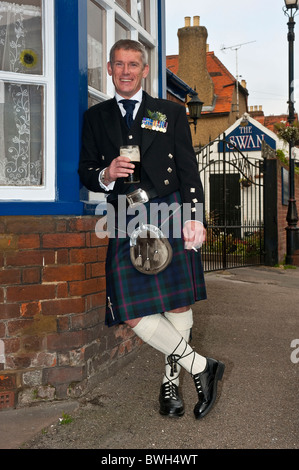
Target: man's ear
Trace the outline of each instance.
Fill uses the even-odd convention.
[[[110,76],[112,76],[112,67],[110,62],[107,63],[107,69],[109,77]]]
[[[143,71],[142,77],[145,78],[148,76],[149,72],[149,66],[150,65],[146,64]]]

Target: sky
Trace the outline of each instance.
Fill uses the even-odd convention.
[[[238,62],[238,69],[239,81],[246,80],[249,93],[248,106],[262,106],[265,115],[279,115],[288,113],[288,42],[287,38],[288,30],[288,17],[283,13],[284,0],[252,0],[248,1],[232,0],[166,0],[166,54],[171,55],[178,54],[178,42],[177,31],[185,25],[185,17],[190,15],[193,26],[193,16],[200,16],[200,25],[207,27],[209,48],[236,78]],[[295,112],[299,112],[299,10],[295,20],[294,85]]]

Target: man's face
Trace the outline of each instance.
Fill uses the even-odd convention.
[[[126,50],[120,49],[115,51],[114,61],[108,63],[108,74],[111,76],[117,93],[123,97],[128,99],[135,95],[141,87],[142,79],[147,77],[149,70],[149,65],[143,66],[142,57],[140,52],[133,50]]]

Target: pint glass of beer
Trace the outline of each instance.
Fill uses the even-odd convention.
[[[134,172],[127,177],[124,181],[126,183],[139,183],[140,181],[140,168],[141,170],[140,161],[140,151],[139,146],[135,145],[130,145],[126,146],[121,146],[120,149],[120,156],[124,156],[130,158],[131,162],[135,165]]]

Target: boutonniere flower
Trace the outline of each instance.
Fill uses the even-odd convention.
[[[142,121],[141,127],[150,130],[166,133],[168,125],[167,120],[167,116],[158,111],[153,111],[147,110],[148,117],[144,117]]]

